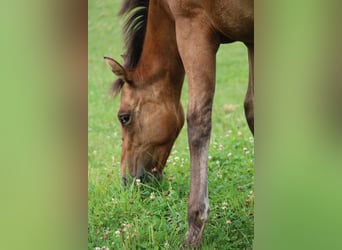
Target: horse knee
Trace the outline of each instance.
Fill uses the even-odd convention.
[[[211,107],[207,109],[193,110],[189,110],[187,117],[188,133],[189,138],[189,142],[194,146],[201,146],[203,142],[207,140],[210,136],[211,130]]]

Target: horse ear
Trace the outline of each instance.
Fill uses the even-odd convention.
[[[111,68],[113,73],[120,79],[128,83],[131,83],[132,81],[129,75],[129,72],[119,63],[115,60],[109,57],[106,57],[105,55],[104,59]]]

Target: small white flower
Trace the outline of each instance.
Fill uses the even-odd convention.
[[[227,202],[223,202],[222,205],[222,209],[225,210],[227,209]]]
[[[150,200],[152,200],[152,202],[155,198],[155,193],[153,191],[150,195]]]
[[[218,170],[217,177],[221,179],[222,179],[222,173],[219,171]]]

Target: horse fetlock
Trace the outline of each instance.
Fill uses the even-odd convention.
[[[200,221],[204,223],[208,220],[210,211],[209,206],[206,210],[201,213],[200,212],[199,219]]]
[[[201,224],[206,222],[209,216],[210,210],[209,205],[209,201],[206,197],[204,200],[204,201],[199,204],[193,204],[192,207],[189,203],[188,217],[189,223],[197,224]]]
[[[206,198],[204,202],[200,207],[200,209],[199,209],[194,213],[196,217],[196,221],[200,221],[201,223],[205,223],[208,219],[210,211],[209,204],[209,200],[207,199]]]

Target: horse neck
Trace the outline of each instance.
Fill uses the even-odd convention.
[[[154,85],[153,88],[158,89],[163,98],[171,98],[179,102],[184,78],[184,69],[177,47],[174,21],[170,17],[167,7],[162,5],[159,1],[150,1],[148,13],[148,19],[145,38],[144,45],[140,59],[136,69],[138,77],[148,86]]]

